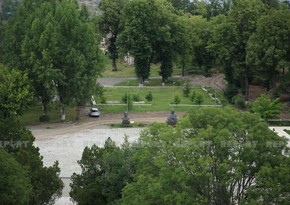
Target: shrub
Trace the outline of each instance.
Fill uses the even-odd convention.
[[[231,84],[227,84],[226,89],[225,87],[224,94],[225,96],[230,102],[234,96],[238,94],[238,89],[235,85]]]
[[[100,99],[100,103],[102,104],[106,104],[106,98],[103,96],[101,96]]]
[[[204,101],[203,96],[199,93],[197,94],[196,94],[194,102],[196,102],[194,103],[199,105],[203,103]]]
[[[177,93],[174,97],[173,103],[175,104],[179,104],[181,102],[180,98],[178,94]]]
[[[190,97],[190,100],[194,103],[196,95],[195,91],[193,91]]]
[[[186,81],[183,91],[183,95],[186,97],[188,97],[190,93],[191,89],[191,87],[189,83],[187,82],[189,81]]]
[[[141,99],[139,95],[137,94],[133,94],[132,98],[133,100],[133,101],[137,102],[141,101]]]
[[[238,108],[241,109],[245,109],[246,107],[246,106],[245,102],[244,97],[240,96],[241,95],[237,95],[233,97],[232,100],[233,104]]]
[[[47,115],[43,115],[39,117],[39,122],[49,122],[50,120],[49,116]]]
[[[258,113],[262,119],[266,120],[266,121],[272,118],[274,118],[278,116],[282,111],[283,109],[283,105],[280,103],[278,98],[276,99],[271,99],[271,97],[270,96],[266,94],[263,94],[254,101],[251,106],[251,111],[255,113]]]
[[[149,92],[145,97],[148,102],[151,102],[153,100],[153,96],[151,91],[149,91]]]

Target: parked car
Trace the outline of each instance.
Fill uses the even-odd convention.
[[[91,108],[90,111],[89,115],[92,117],[99,117],[100,116],[100,112],[98,108]]]

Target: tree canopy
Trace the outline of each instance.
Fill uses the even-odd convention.
[[[78,174],[74,173],[72,176],[72,181],[70,195],[78,204],[92,204],[97,202],[99,204],[119,204],[122,190],[128,182],[131,182],[132,178],[131,174],[134,173],[134,165],[131,158],[135,148],[130,146],[128,142],[123,143],[122,147],[117,147],[115,143],[108,137],[103,148],[94,145],[90,148],[86,147],[83,152],[81,160],[77,162],[82,167],[82,173]]]
[[[65,106],[72,104],[79,106],[83,105],[88,101],[95,90],[96,86],[96,80],[102,70],[102,55],[98,47],[97,38],[95,31],[84,8],[79,10],[77,2],[71,1],[37,1],[25,0],[11,20],[5,29],[4,49],[5,55],[3,61],[8,65],[23,70],[27,73],[35,92],[36,96],[40,98],[44,108],[44,113],[47,114],[48,106],[51,100],[54,96],[58,95],[61,106],[62,119],[65,120]]]
[[[21,72],[14,69],[9,69],[5,66],[1,64],[0,65],[0,118],[3,117],[7,117],[13,115],[19,115],[24,109],[28,107],[32,100],[32,95],[27,75],[22,73]]]
[[[185,119],[179,121],[176,127],[170,127],[166,125],[156,124],[141,133],[140,147],[134,156],[136,167],[136,174],[134,174],[133,182],[127,184],[123,191],[122,204],[237,204],[268,204],[272,203],[287,204],[289,197],[288,185],[290,177],[285,168],[289,162],[289,157],[282,154],[286,149],[286,140],[279,137],[266,126],[257,116],[247,113],[241,113],[231,110],[215,109],[210,108],[195,110],[189,113]],[[272,176],[280,172],[281,176],[271,180]],[[271,181],[264,184],[268,179]]]
[[[52,204],[56,198],[60,197],[62,192],[63,184],[59,177],[60,171],[57,160],[53,165],[49,167],[45,167],[43,164],[42,157],[39,152],[39,149],[33,145],[34,138],[30,131],[24,127],[20,123],[15,117],[4,118],[0,118],[0,137],[1,147],[12,156],[20,164],[22,169],[24,169],[29,183],[28,188],[24,193],[18,193],[19,197],[24,196],[26,197],[29,192],[29,187],[33,188],[30,195],[29,193],[29,198],[27,201],[30,203],[24,203],[31,205]],[[22,184],[19,184],[19,188],[24,185],[23,173],[20,168],[19,173],[13,172],[10,179],[20,176],[19,181]],[[13,197],[14,192],[10,194],[6,195],[10,197]],[[12,180],[11,183],[18,182]]]
[[[21,205],[25,205],[29,203],[30,198],[32,190],[31,184],[30,184],[27,171],[10,155],[4,150],[0,148],[0,189],[1,190],[0,194],[0,198],[1,200],[0,204],[14,205],[18,204]]]
[[[277,136],[257,115],[249,113],[241,113],[232,109],[220,108],[199,108],[191,111],[173,127],[165,124],[155,123],[141,132],[139,140],[136,144],[130,145],[126,142],[121,147],[117,147],[111,139],[107,140],[103,148],[95,146],[85,148],[79,164],[82,169],[82,174],[73,174],[71,197],[80,204],[89,204],[96,201],[100,204],[167,204],[246,204],[287,204],[289,200],[289,188],[290,176],[287,168],[289,161],[287,142],[286,138]]]

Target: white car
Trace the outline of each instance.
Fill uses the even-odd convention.
[[[90,111],[89,115],[92,117],[99,117],[100,116],[100,112],[98,108],[91,108]]]

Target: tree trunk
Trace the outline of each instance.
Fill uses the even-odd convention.
[[[185,77],[185,64],[183,60],[182,65],[182,77]]]
[[[248,74],[246,74],[245,79],[245,101],[248,101],[249,99],[249,81]]]
[[[271,89],[272,87],[271,92],[271,96],[273,99],[276,98],[276,92],[277,88],[276,83],[277,79],[276,81],[276,73],[275,70],[272,74],[271,79]]]
[[[47,104],[43,104],[43,112],[46,117],[48,114],[48,105]]]
[[[116,58],[113,57],[112,60],[112,71],[117,71],[118,69],[117,70]]]
[[[139,86],[143,86],[144,84],[144,79],[145,78],[141,77],[139,79]]]
[[[77,106],[76,111],[76,121],[79,121],[80,119],[80,113],[81,107],[79,106]]]
[[[66,117],[65,112],[65,107],[63,106],[62,105],[60,111],[61,117],[61,121],[65,121]]]

